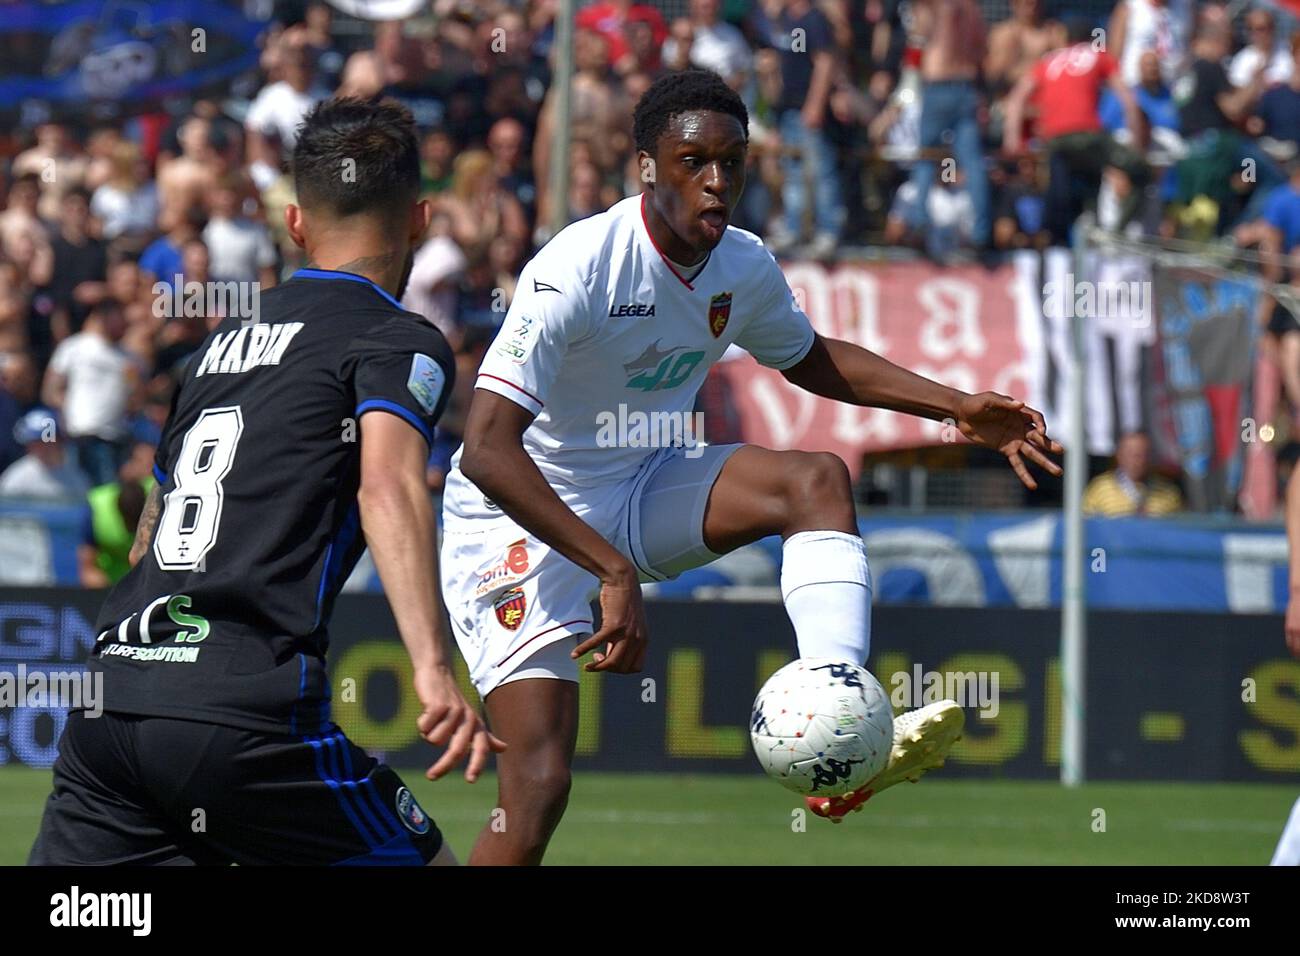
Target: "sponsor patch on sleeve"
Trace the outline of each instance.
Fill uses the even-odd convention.
[[[536,321],[528,315],[521,315],[511,321],[509,328],[503,330],[496,340],[496,352],[516,365],[523,365],[527,360],[537,336]]]
[[[445,387],[445,373],[439,364],[430,357],[422,353],[416,353],[413,358],[407,385],[409,391],[426,413],[433,415]]]

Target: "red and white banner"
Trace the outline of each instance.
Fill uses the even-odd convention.
[[[1035,403],[1039,389],[1032,386],[1034,359],[1041,352],[1040,307],[1031,285],[1018,278],[1010,264],[991,271],[977,266],[942,268],[926,263],[844,264],[829,270],[815,263],[785,263],[784,272],[794,294],[820,334],[855,343],[913,371],[965,391],[994,390]],[[787,383],[779,372],[761,367],[748,355],[720,364],[740,413],[745,441],[771,448],[835,452],[857,476],[863,452],[940,444],[943,424],[879,409],[860,408],[820,398]]]

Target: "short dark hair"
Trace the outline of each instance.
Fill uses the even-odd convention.
[[[299,204],[306,208],[323,209],[340,218],[369,212],[390,216],[417,200],[420,186],[420,165],[415,124],[409,109],[391,99],[373,101],[354,98],[336,98],[321,102],[307,114],[299,131],[291,163]]]
[[[687,112],[702,110],[726,113],[737,119],[748,138],[748,112],[742,100],[717,73],[707,70],[691,69],[660,76],[642,96],[634,110],[634,140],[636,149],[654,154],[659,138],[674,116]]]

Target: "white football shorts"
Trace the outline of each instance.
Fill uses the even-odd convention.
[[[503,682],[528,677],[549,677],[577,682],[579,662],[567,657],[579,637],[594,633],[591,605],[599,592],[599,580],[531,535],[503,513],[487,518],[464,518],[445,514],[440,560],[443,591],[454,634],[476,689],[483,698]],[[633,562],[642,581],[664,581],[720,557],[704,544],[703,521],[709,493],[726,460],[742,445],[695,446],[689,458],[685,449],[667,448],[651,454],[639,472],[627,481],[582,490],[572,505],[574,512]]]

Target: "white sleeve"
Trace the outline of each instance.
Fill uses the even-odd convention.
[[[1229,64],[1228,75],[1231,84],[1235,87],[1240,87],[1248,85],[1252,72],[1251,68],[1252,64],[1249,55],[1249,46],[1232,57]]]
[[[796,302],[782,272],[770,253],[763,249],[767,264],[763,267],[766,292],[759,310],[740,332],[734,342],[753,355],[760,364],[780,371],[794,366],[807,355],[815,339],[815,333],[808,318]]]
[[[276,126],[272,112],[269,92],[272,88],[269,86],[262,89],[253,100],[245,116],[245,127],[256,131],[264,135],[270,135],[276,131]]]
[[[588,334],[592,328],[590,298],[584,278],[574,269],[553,268],[559,264],[555,255],[547,256],[544,264],[539,254],[524,268],[504,323],[480,366],[475,387],[500,394],[536,415],[540,413],[556,380],[569,345]]]
[[[75,345],[74,339],[70,338],[65,340],[56,347],[49,362],[49,369],[65,377],[71,364],[71,353]]]

